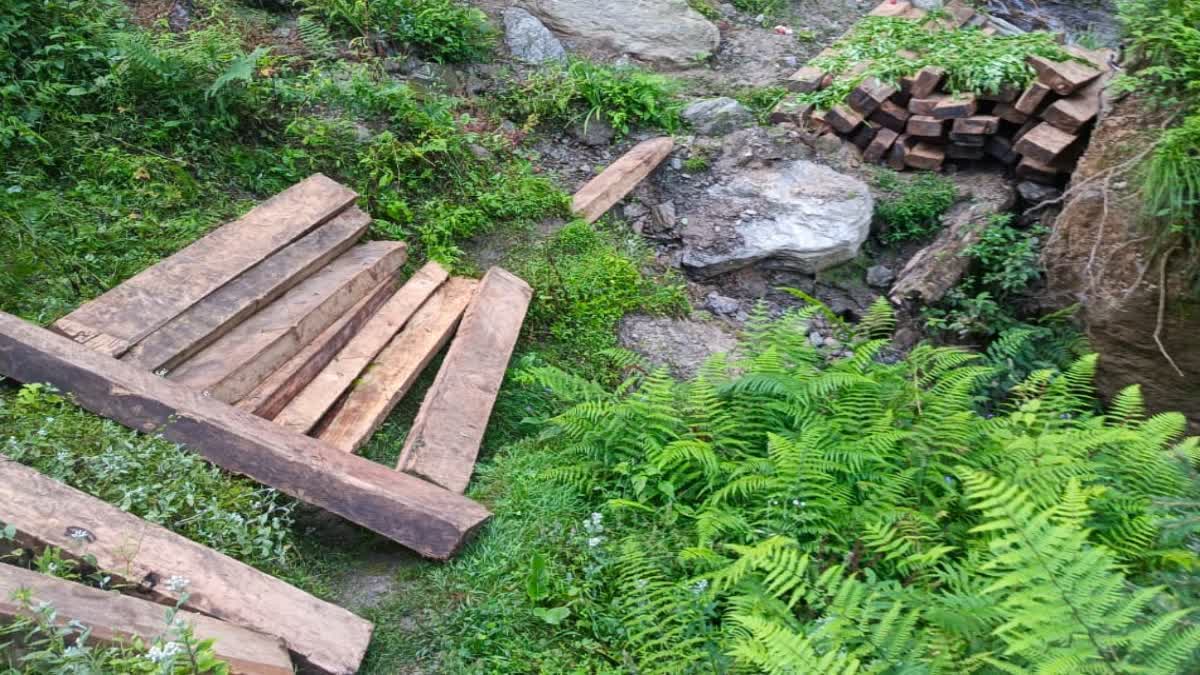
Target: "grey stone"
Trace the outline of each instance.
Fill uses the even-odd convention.
[[[570,126],[569,132],[575,139],[589,146],[595,147],[609,145],[615,137],[615,130],[604,116],[594,116],[577,121]]]
[[[711,55],[719,47],[720,35],[716,26],[688,6],[687,0],[609,0],[603,3],[592,0],[520,0],[520,4],[540,19],[555,32],[613,53],[656,65],[687,66]]]
[[[867,185],[860,180],[813,162],[798,160],[739,171],[710,188],[709,195],[728,214],[712,213],[697,215],[681,233],[685,248],[680,262],[691,273],[703,279],[759,263],[772,268],[811,274],[853,259],[868,236],[874,205]],[[747,217],[735,216],[752,209],[756,215]]]
[[[673,202],[664,202],[653,207],[652,214],[656,223],[660,226],[666,228],[671,228],[675,226],[676,222],[676,210]]]
[[[739,102],[728,97],[697,100],[682,110],[682,116],[700,135],[717,136],[728,134],[738,129],[753,125],[755,121],[753,113]]]
[[[925,11],[934,11],[942,9],[944,4],[943,0],[912,0],[912,4],[913,6]]]
[[[631,220],[639,218],[647,214],[649,210],[642,203],[634,201],[624,206],[622,211],[625,218]]]
[[[520,7],[510,7],[503,12],[503,19],[505,27],[505,41],[512,55],[515,59],[529,63],[539,64],[549,61],[561,61],[566,59],[566,52],[562,44],[554,35],[539,19]]]
[[[1031,205],[1035,205],[1047,200],[1059,197],[1063,192],[1057,188],[1029,181],[1025,181],[1017,184],[1017,190],[1023,200],[1027,202]]]
[[[895,279],[895,271],[888,267],[883,265],[876,265],[868,268],[866,276],[867,283],[871,286],[877,288],[886,288],[890,286]]]
[[[740,310],[740,302],[736,299],[724,296],[714,291],[709,293],[705,299],[705,307],[715,314],[729,316],[735,316]]]
[[[695,374],[703,363],[711,356],[718,353],[729,353],[737,347],[736,338],[722,326],[721,322],[640,315],[631,315],[622,319],[619,330],[619,341],[622,347],[639,353],[656,366],[665,366],[677,377],[689,377]]]

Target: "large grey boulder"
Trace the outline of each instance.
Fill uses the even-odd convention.
[[[690,220],[682,235],[685,248],[680,263],[693,275],[706,278],[759,263],[772,268],[808,273],[815,273],[853,259],[868,236],[875,205],[866,183],[822,165],[800,159],[737,172],[710,188],[705,201],[721,205],[721,209]]]
[[[512,55],[515,59],[529,63],[539,64],[544,62],[565,60],[566,52],[561,43],[545,25],[526,10],[518,7],[507,8],[503,13],[506,43]]]
[[[719,45],[720,37],[717,27],[691,8],[685,0],[521,0],[521,4],[557,33],[603,49],[656,65],[686,66],[713,53]]]
[[[751,111],[735,99],[727,97],[697,100],[685,107],[681,114],[682,118],[691,125],[699,135],[710,136],[721,136],[754,124],[755,118]]]

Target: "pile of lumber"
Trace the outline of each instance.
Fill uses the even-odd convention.
[[[1111,74],[1108,51],[1093,52],[1070,46],[1067,50],[1079,59],[1060,62],[1032,56],[1028,61],[1038,76],[1023,90],[1009,89],[998,92],[951,92],[946,89],[946,71],[929,66],[892,84],[865,77],[843,103],[822,111],[803,104],[800,95],[830,87],[835,78],[810,65],[788,78],[787,85],[794,94],[781,101],[772,114],[772,122],[799,124],[820,133],[835,133],[857,146],[866,161],[887,163],[893,169],[941,170],[947,162],[994,161],[1013,168],[1020,179],[1049,184],[1064,182],[1086,147],[1088,136],[1100,109],[1102,91]],[[992,22],[960,3],[953,2],[946,5],[953,27],[979,26],[981,21]],[[874,13],[918,19],[924,14],[904,2],[884,2]],[[841,75],[858,77],[862,70]],[[983,30],[999,30],[993,25],[984,25]]]

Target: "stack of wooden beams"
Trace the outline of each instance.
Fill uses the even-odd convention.
[[[844,102],[824,111],[802,103],[800,96],[832,85],[834,77],[809,64],[785,82],[793,94],[783,99],[770,116],[773,123],[793,123],[821,133],[835,133],[856,145],[866,161],[885,162],[893,169],[941,170],[946,162],[995,161],[1014,168],[1017,178],[1050,184],[1061,183],[1073,170],[1100,109],[1102,92],[1111,74],[1110,52],[1067,48],[1078,60],[1058,62],[1038,57],[1028,59],[1038,76],[1026,89],[991,92],[951,92],[946,89],[946,74],[941,68],[927,67],[893,84],[866,77]],[[955,27],[978,26],[1000,30],[967,6],[948,2],[948,22]],[[905,2],[885,2],[872,13],[919,19],[923,14]]]

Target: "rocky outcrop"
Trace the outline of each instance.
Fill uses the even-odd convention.
[[[610,0],[603,2],[592,0],[523,0],[521,4],[557,33],[597,48],[660,66],[689,66],[713,53],[719,45],[720,37],[718,28],[688,6],[687,0]]]
[[[867,185],[860,180],[813,162],[799,160],[774,163],[732,174],[708,189],[707,199],[715,208],[690,220],[682,232],[684,247],[681,263],[693,276],[706,278],[758,263],[769,267],[807,273],[815,273],[853,259],[868,236],[873,213],[874,203]]]
[[[517,7],[505,9],[503,16],[505,31],[505,41],[514,59],[528,63],[539,64],[544,62],[565,60],[567,54],[560,41],[534,16],[524,9]]]
[[[726,97],[697,100],[683,109],[681,116],[698,134],[706,136],[718,136],[728,134],[738,129],[753,125],[755,121],[754,114],[737,100]]]
[[[1152,250],[1142,227],[1142,207],[1136,196],[1136,177],[1127,171],[1132,160],[1152,142],[1159,122],[1133,99],[1125,99],[1104,115],[1080,164],[1043,254],[1051,297],[1060,306],[1078,302],[1091,347],[1101,355],[1098,382],[1101,393],[1109,397],[1130,384],[1140,384],[1149,406],[1156,411],[1178,410],[1188,416],[1193,432],[1200,432],[1200,307],[1187,282],[1185,254],[1177,250],[1170,258]],[[1159,334],[1161,350],[1154,337],[1160,324],[1160,300],[1163,304]],[[1175,361],[1173,367],[1164,352]]]

